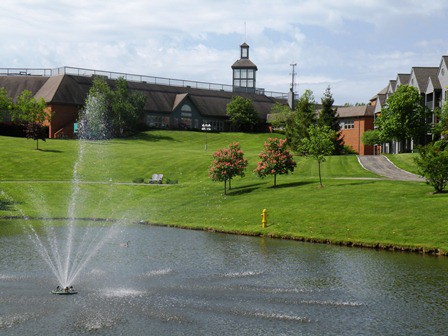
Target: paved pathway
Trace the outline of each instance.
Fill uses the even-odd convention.
[[[361,165],[367,170],[371,171],[376,174],[386,177],[393,180],[412,181],[425,181],[425,179],[419,176],[406,171],[401,169],[397,167],[386,157],[382,155],[377,155],[373,156],[358,156],[358,159]]]

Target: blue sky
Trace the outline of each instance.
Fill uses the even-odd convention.
[[[300,95],[307,88],[314,92],[315,99],[319,101],[326,87],[330,86],[337,104],[366,102],[400,73],[409,73],[412,66],[438,66],[442,55],[448,55],[448,0],[419,1],[409,0],[280,0],[273,1],[255,0],[191,0],[187,1],[177,0],[151,1],[147,0],[25,0],[2,0],[0,4],[0,27],[2,31],[0,61],[1,67],[53,68],[67,66],[227,84],[231,84],[231,66],[239,57],[239,45],[246,41],[250,46],[250,58],[258,66],[257,87],[272,91],[288,92],[291,80],[291,63],[297,63],[297,90]]]

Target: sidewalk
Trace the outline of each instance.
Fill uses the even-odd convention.
[[[401,169],[397,167],[386,157],[382,155],[378,155],[374,156],[358,156],[358,162],[362,165],[364,169],[368,170],[374,173],[388,178],[393,180],[410,181],[417,181],[424,182],[425,180],[424,178]]]

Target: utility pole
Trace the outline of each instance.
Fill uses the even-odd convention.
[[[292,68],[292,74],[291,72],[292,78],[291,87],[290,92],[288,96],[288,104],[292,111],[296,110],[295,109],[295,74],[296,76],[295,68],[297,65],[297,63],[291,63],[290,65]]]

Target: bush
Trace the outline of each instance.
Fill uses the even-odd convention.
[[[439,141],[433,144],[430,144],[425,147],[419,147],[419,156],[415,158],[415,159],[420,175],[426,178],[427,183],[433,186],[437,194],[443,192],[448,181],[448,149],[446,141]]]

